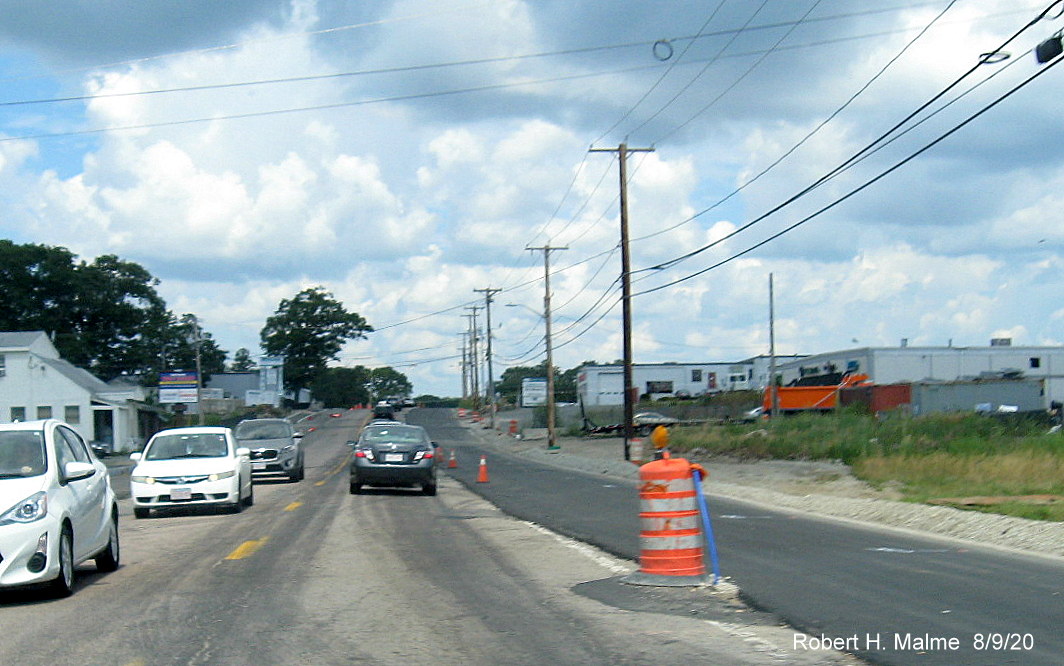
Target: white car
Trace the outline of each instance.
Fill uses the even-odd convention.
[[[57,419],[0,425],[0,587],[46,584],[56,596],[67,596],[72,592],[75,566],[92,558],[100,571],[114,571],[119,565],[118,508],[107,470],[74,429]]]
[[[210,505],[225,506],[237,512],[253,504],[252,471],[249,448],[239,446],[231,429],[223,427],[189,427],[160,431],[151,438],[143,451],[129,456],[137,463],[131,473],[130,491],[134,502],[134,515],[138,518],[148,517],[152,509]]]

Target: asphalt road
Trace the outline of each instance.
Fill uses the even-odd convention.
[[[511,518],[448,477],[442,477],[438,497],[406,489],[371,489],[359,495],[348,494],[348,446],[367,414],[351,410],[334,419],[323,413],[300,427],[316,429],[304,438],[307,479],[298,483],[263,481],[255,484],[255,505],[238,514],[187,510],[134,520],[129,499],[120,501],[121,568],[109,574],[97,573],[91,563],[79,568],[74,596],[53,601],[36,591],[6,591],[0,595],[0,664],[44,665],[269,664],[626,664],[702,662],[728,664],[779,664],[785,642],[779,628],[767,623],[759,639],[742,628],[758,620],[733,603],[715,601],[703,593],[694,597],[628,590],[618,579],[628,565]],[[813,655],[794,663],[824,663]],[[830,663],[850,663],[831,654]]]
[[[815,518],[722,498],[708,498],[723,575],[735,582],[752,605],[776,615],[811,638],[794,649],[811,652],[821,637],[844,640],[844,649],[872,662],[888,664],[1064,664],[1064,563],[1060,559],[971,546],[954,541],[836,520]],[[448,472],[507,513],[592,544],[625,558],[638,559],[638,499],[635,484],[609,477],[547,467],[501,452],[497,446],[484,446],[446,410],[416,410],[407,419],[425,426],[445,450],[455,449],[462,465]],[[480,455],[488,457],[489,484],[475,483]]]

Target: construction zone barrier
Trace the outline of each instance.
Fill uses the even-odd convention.
[[[637,585],[662,586],[695,586],[709,584],[704,563],[704,538],[700,523],[700,513],[696,498],[702,489],[696,488],[692,471],[697,469],[703,474],[701,467],[681,458],[669,458],[667,451],[663,458],[643,465],[640,469],[640,539],[641,545],[640,570],[623,578],[624,582]]]
[[[450,455],[447,465],[448,468],[457,468],[457,462],[454,448],[452,449]]]
[[[477,481],[477,483],[488,483],[489,481],[486,459],[486,456],[482,455],[480,459]]]
[[[510,420],[509,423],[508,431],[511,436],[516,436],[518,433],[518,420]]]
[[[458,408],[457,413],[458,418],[465,418],[467,415],[467,410],[464,408]]]

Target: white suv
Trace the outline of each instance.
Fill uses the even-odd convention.
[[[119,559],[118,508],[107,470],[73,428],[57,420],[45,420],[0,425],[0,588],[45,583],[59,597],[72,593],[75,566],[93,558],[99,571],[117,570]]]

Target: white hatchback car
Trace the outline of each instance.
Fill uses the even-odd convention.
[[[92,558],[100,571],[114,571],[119,565],[118,508],[107,470],[74,429],[57,419],[0,425],[0,587],[47,584],[56,596],[67,596],[72,592],[75,566]]]
[[[151,438],[143,451],[129,456],[137,463],[132,471],[130,488],[134,503],[134,515],[138,518],[148,517],[152,509],[207,505],[227,506],[237,512],[253,504],[252,470],[249,449],[238,445],[231,429],[223,427],[189,427],[160,431]]]

